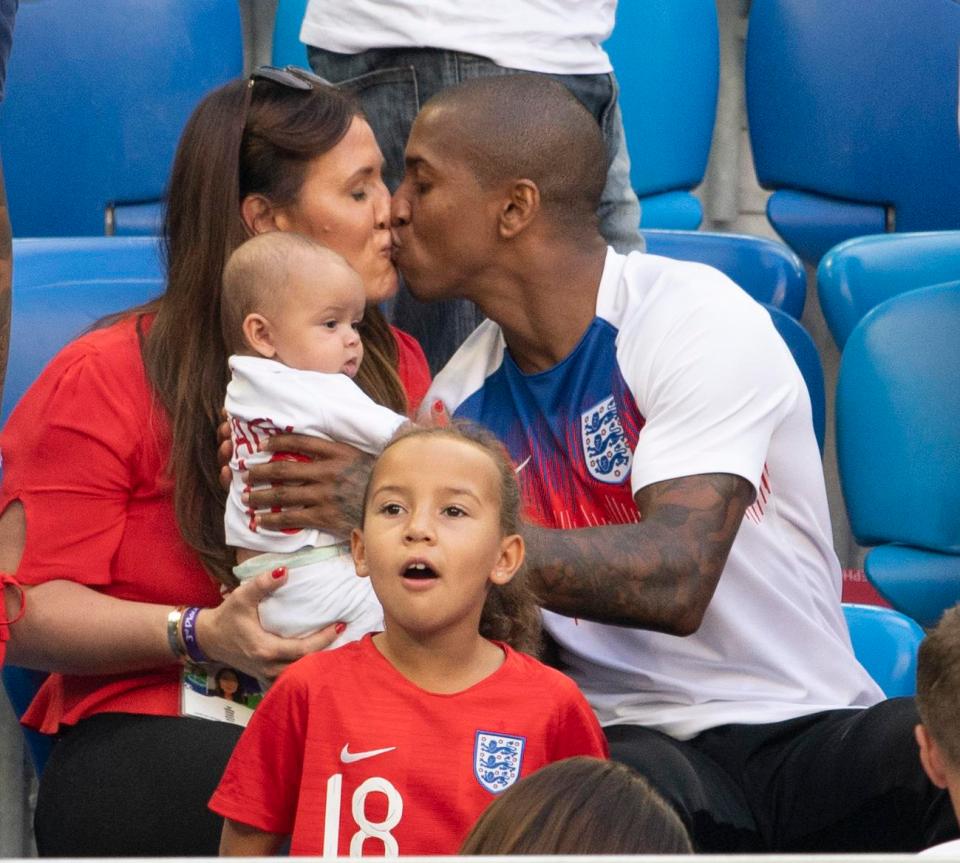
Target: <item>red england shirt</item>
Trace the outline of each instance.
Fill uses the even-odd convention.
[[[336,650],[313,654],[293,664],[271,688],[239,742],[210,805],[218,814],[269,832],[292,835],[292,855],[359,856],[455,854],[473,823],[496,795],[517,780],[554,761],[577,755],[607,757],[607,744],[593,713],[574,683],[563,674],[501,644],[506,659],[499,669],[472,687],[454,694],[430,694],[403,677],[380,653],[369,636]]]

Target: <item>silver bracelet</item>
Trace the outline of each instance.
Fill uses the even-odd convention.
[[[172,653],[179,661],[183,661],[187,656],[187,651],[181,635],[181,621],[186,608],[185,606],[181,606],[169,612],[167,619],[167,628],[166,628],[168,644]]]

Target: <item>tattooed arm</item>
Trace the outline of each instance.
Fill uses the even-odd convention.
[[[12,257],[12,233],[7,204],[2,167],[0,163],[0,401],[2,401],[3,389],[7,365],[9,344],[11,311]]]
[[[697,630],[711,599],[744,514],[755,496],[749,481],[731,474],[704,474],[668,480],[649,485],[636,493],[635,500],[642,515],[641,523],[566,530],[529,527],[526,531],[528,574],[544,607],[558,613],[610,624],[656,630],[677,635],[689,635]]]

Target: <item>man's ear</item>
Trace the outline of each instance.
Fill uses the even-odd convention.
[[[924,770],[933,784],[939,788],[944,789],[948,787],[947,772],[943,756],[939,748],[923,724],[916,724],[915,729],[915,735],[920,751],[920,760]]]
[[[365,548],[362,531],[358,528],[354,528],[351,533],[351,551],[353,558],[357,575],[361,577],[369,577],[369,568],[367,564]]]
[[[246,344],[259,355],[268,358],[274,358],[277,353],[269,319],[258,313],[250,313],[245,318],[242,324],[242,331]]]
[[[533,221],[540,211],[540,193],[538,187],[532,180],[520,179],[514,182],[509,190],[507,199],[502,203],[499,213],[499,222],[498,227],[500,236],[505,239],[510,239],[518,235]]]
[[[241,203],[241,218],[248,232],[252,236],[280,229],[277,223],[277,211],[273,204],[264,196],[260,194],[250,194],[245,197]]]
[[[490,577],[492,583],[500,585],[508,583],[514,576],[522,564],[525,556],[525,547],[523,538],[518,534],[505,536],[501,542],[500,554]]]

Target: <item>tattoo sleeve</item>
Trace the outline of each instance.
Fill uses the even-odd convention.
[[[612,624],[686,635],[695,632],[712,597],[746,508],[753,502],[754,490],[747,480],[731,474],[704,474],[663,481],[642,489],[634,496],[642,517],[640,523],[565,530],[527,528],[528,572],[543,607],[561,614]]]

